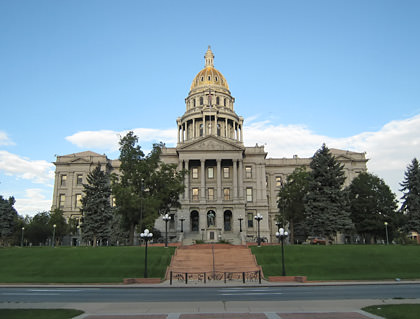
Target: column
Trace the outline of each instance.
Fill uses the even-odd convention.
[[[206,136],[206,125],[205,116],[203,113],[203,137]]]
[[[196,131],[195,118],[193,118],[193,139],[197,138],[196,137]]]
[[[201,159],[201,183],[200,198],[201,200],[205,200],[205,166],[205,159]]]
[[[178,125],[177,136],[177,140],[179,144],[180,142],[180,126]]]
[[[239,197],[242,199],[244,196],[243,192],[244,188],[243,181],[243,160],[239,160],[239,192]]]
[[[240,127],[240,141],[243,142],[243,130],[242,127],[243,129],[243,124],[241,124]]]
[[[185,124],[186,123],[182,124],[181,128],[182,132],[182,142],[184,142],[185,128]]]
[[[189,162],[190,161],[186,160],[184,162],[184,168],[187,172],[187,173],[184,178],[185,189],[184,194],[184,198],[187,200],[189,200]]]
[[[221,159],[217,159],[217,201],[221,201],[222,197],[222,178],[221,163]]]
[[[226,116],[225,121],[225,136],[227,139],[228,135],[228,121]]]
[[[236,199],[237,197],[237,183],[238,179],[237,168],[237,161],[235,158],[233,161],[233,199]]]

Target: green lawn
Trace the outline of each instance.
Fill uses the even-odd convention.
[[[0,309],[0,318],[9,319],[68,319],[73,318],[83,313],[83,311],[68,309],[9,309]]]
[[[326,246],[295,245],[291,246],[285,246],[285,258],[286,274],[290,276],[302,275],[308,277],[308,280],[369,280],[392,279],[398,278],[405,279],[415,279],[420,278],[420,246],[378,245],[332,245]],[[263,268],[264,276],[281,276],[281,246],[265,246],[259,247],[253,246],[252,251],[256,256],[258,262]]]
[[[362,310],[382,317],[388,319],[418,319],[420,312],[420,304],[402,304],[398,305],[385,305],[371,306],[363,308]]]
[[[70,247],[64,248],[60,247],[54,248],[46,247],[30,248],[0,248],[0,283],[111,283],[122,282],[124,278],[141,278],[144,274],[144,247]],[[169,264],[174,251],[173,247],[166,248],[160,247],[148,247],[148,277],[164,277],[166,268]]]

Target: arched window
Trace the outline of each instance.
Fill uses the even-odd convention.
[[[190,215],[191,229],[191,231],[199,231],[199,215],[197,211],[192,211]]]
[[[203,97],[200,97],[200,105],[203,105]]]

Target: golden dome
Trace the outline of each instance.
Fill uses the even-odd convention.
[[[227,82],[225,78],[219,71],[214,68],[213,62],[214,56],[209,46],[207,51],[204,57],[205,59],[205,68],[198,73],[195,77],[192,83],[190,90],[203,86],[205,87],[212,86],[220,86],[228,90],[229,88]]]

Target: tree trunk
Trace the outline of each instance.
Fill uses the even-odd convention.
[[[292,246],[294,243],[294,222],[292,218],[289,223],[290,237],[290,241],[289,241]]]
[[[130,225],[129,238],[129,245],[132,246],[134,245],[134,232],[135,228],[134,224],[132,224]]]
[[[97,245],[97,239],[95,234],[93,237],[93,247],[96,247]]]

